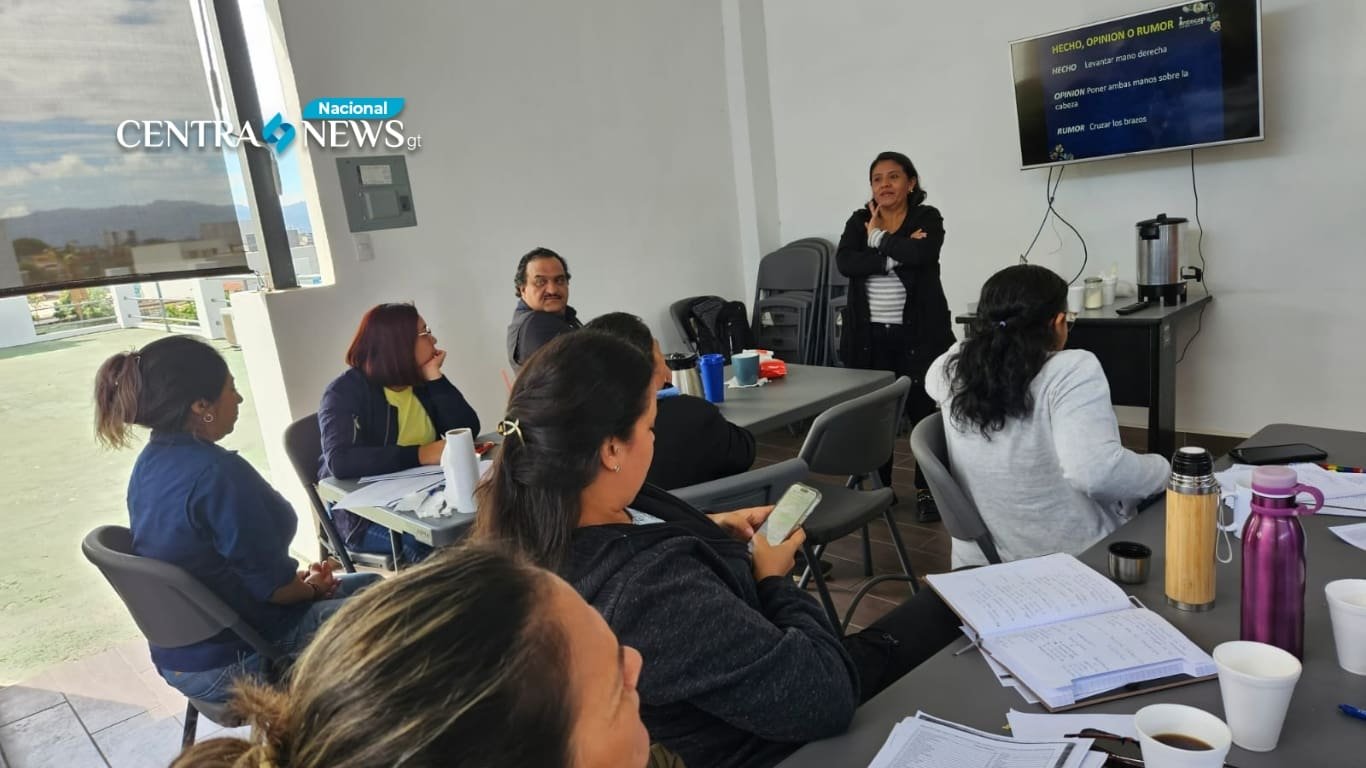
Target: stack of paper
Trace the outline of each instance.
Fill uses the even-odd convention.
[[[1007,720],[1012,734],[1015,738],[1028,741],[1059,739],[1070,733],[1078,733],[1088,729],[1102,731],[1113,735],[1137,739],[1133,715],[1094,714],[1043,714],[1018,712],[1012,709],[1007,714]]]
[[[1214,660],[1158,614],[1132,604],[1127,596],[1112,582],[1071,555],[1059,554],[927,577],[928,582],[967,625],[970,635],[979,639],[979,647],[1050,710],[1074,706],[1088,698],[1138,683],[1160,681],[1170,685],[1215,675]]]
[[[1345,541],[1362,550],[1366,550],[1366,523],[1340,526],[1330,526],[1329,530]]]
[[[438,464],[429,466],[419,466],[395,472],[361,477],[358,482],[364,484],[380,481],[438,475],[442,475],[442,469]]]
[[[352,510],[367,508],[383,508],[391,511],[411,513],[420,518],[446,517],[461,514],[446,505],[444,490],[445,482],[441,467],[423,466],[388,474],[363,477],[360,481],[361,485],[334,504],[334,508]],[[479,468],[481,477],[487,474],[492,465],[492,461],[481,461]]]
[[[416,475],[402,476],[386,479],[372,478],[335,503],[334,507],[347,510],[368,507],[385,507],[390,508],[409,496],[425,492],[444,483],[439,472],[435,475]]]
[[[1028,740],[990,734],[918,712],[915,717],[904,719],[897,725],[868,768],[998,768],[1003,765],[1012,768],[1097,768],[1107,759],[1103,753],[1090,751],[1093,742],[1089,739],[1070,739]]]

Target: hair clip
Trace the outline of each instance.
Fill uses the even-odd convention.
[[[515,433],[524,443],[524,437],[517,419],[505,419],[496,426],[496,432],[505,437]]]

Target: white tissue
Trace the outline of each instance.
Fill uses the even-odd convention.
[[[415,515],[421,519],[429,519],[452,516],[453,511],[447,503],[443,494],[430,494],[414,511]]]
[[[474,451],[473,435],[469,429],[449,430],[445,435],[446,442],[441,461],[441,465],[445,481],[445,496],[448,507],[462,513],[473,514],[475,510],[474,492],[480,477],[478,458]]]

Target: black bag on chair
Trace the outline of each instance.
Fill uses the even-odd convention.
[[[697,340],[697,351],[698,355],[721,354],[728,365],[733,354],[749,348],[754,348],[756,344],[745,306],[741,301],[725,301],[713,295],[696,299],[689,308],[689,324]]]

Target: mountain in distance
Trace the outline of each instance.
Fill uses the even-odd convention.
[[[134,230],[139,241],[154,239],[175,240],[191,240],[199,238],[200,224],[249,220],[249,209],[245,206],[217,205],[186,201],[159,201],[146,204],[83,209],[69,208],[40,211],[4,220],[2,224],[8,239],[35,238],[56,247],[72,241],[88,246],[103,245],[105,231]],[[305,202],[297,202],[283,207],[286,228],[312,233],[312,229]]]

